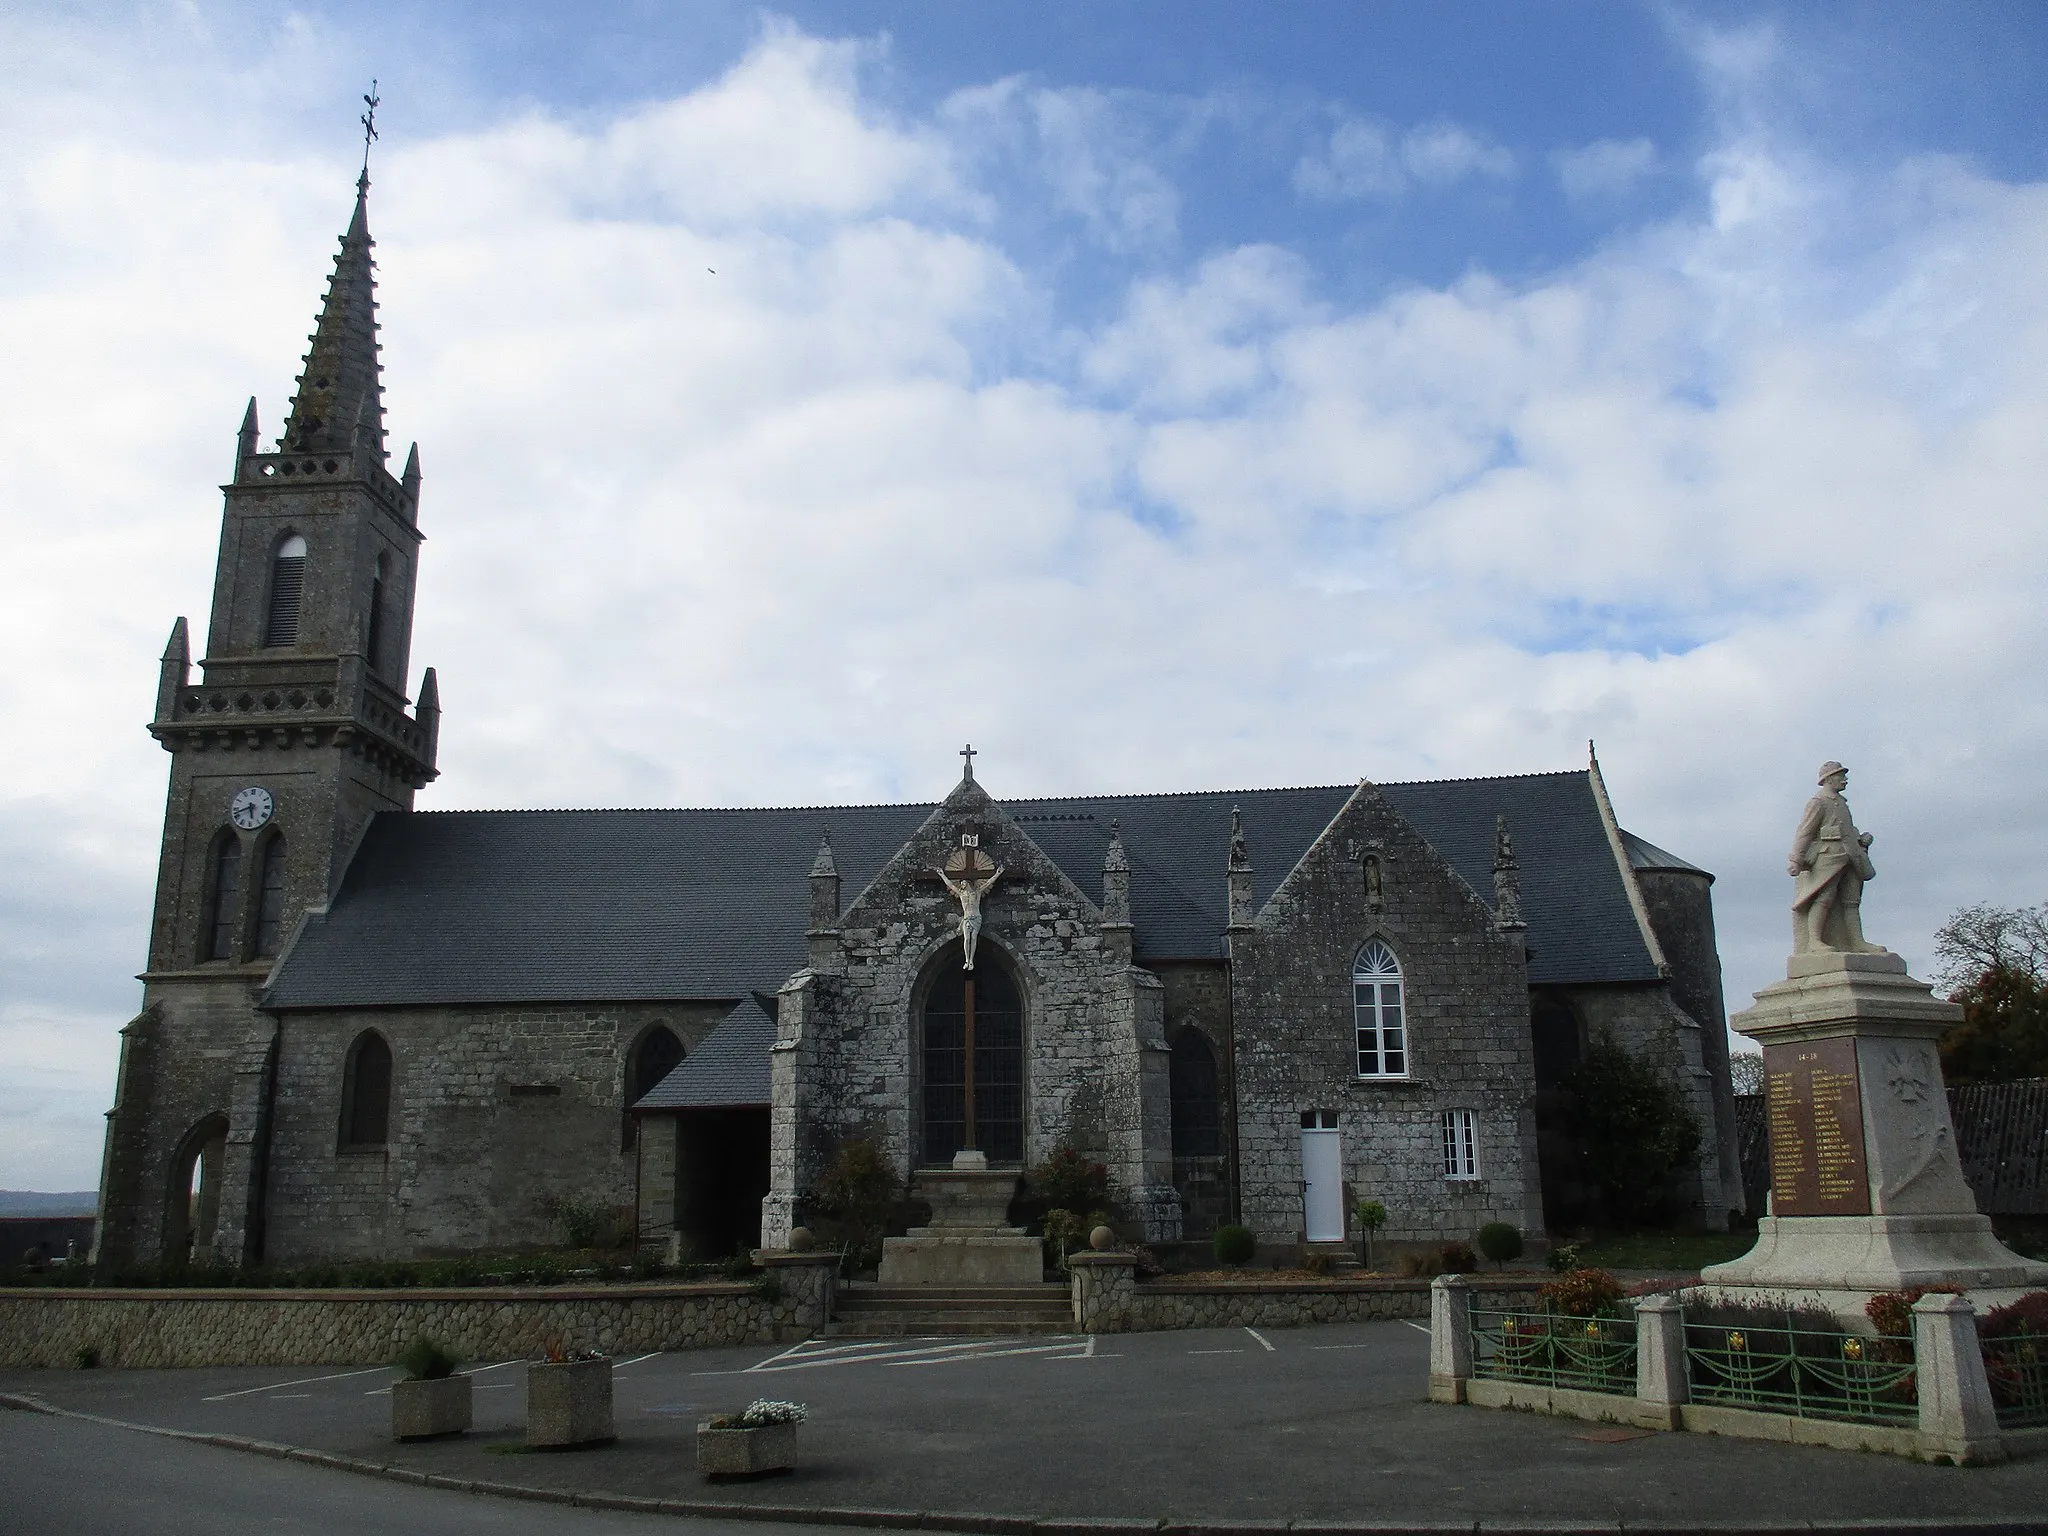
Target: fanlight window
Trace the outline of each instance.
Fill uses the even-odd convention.
[[[1405,1025],[1404,985],[1398,960],[1384,943],[1375,939],[1360,951],[1354,966],[1354,1004],[1358,1076],[1374,1078],[1396,1078],[1408,1075],[1408,1056]]]
[[[300,612],[308,547],[304,537],[294,534],[281,541],[274,558],[265,643],[269,647],[294,646],[298,641]]]

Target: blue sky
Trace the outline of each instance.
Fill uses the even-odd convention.
[[[310,6],[141,0],[0,16],[0,349],[0,521],[26,582],[0,611],[0,1006],[0,1187],[88,1185],[145,942],[165,761],[143,729],[170,620],[206,614],[222,475],[247,396],[274,433],[350,199],[359,95],[374,75],[384,96],[372,191],[392,434],[419,441],[428,481],[415,665],[441,670],[444,772],[421,806],[803,803],[938,796],[970,736],[1001,795],[1409,779],[1576,768],[1594,736],[1625,824],[1713,870],[1732,1007],[1783,963],[1783,843],[1821,758],[1849,761],[1857,810],[1881,841],[1869,925],[1923,969],[1935,925],[1966,900],[2037,901],[2048,850],[2040,486],[2048,481],[2048,24],[2037,5],[1072,5]]]

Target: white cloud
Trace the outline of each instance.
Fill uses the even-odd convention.
[[[1553,153],[1551,158],[1565,196],[1576,202],[1623,197],[1658,166],[1656,146],[1646,137],[1628,140],[1605,139]]]
[[[1002,82],[914,121],[878,109],[862,83],[864,50],[776,29],[702,91],[574,122],[536,110],[383,148],[373,201],[393,430],[423,443],[425,545],[414,663],[442,669],[444,774],[422,806],[765,803],[940,795],[969,736],[997,793],[1167,789],[1572,767],[1595,735],[1625,822],[1714,870],[1732,1002],[1769,978],[1784,947],[1782,845],[1821,757],[1851,762],[1858,815],[1880,838],[1871,931],[1921,960],[1934,925],[1965,899],[2040,900],[2048,626],[2036,600],[2048,415],[2048,193],[1929,159],[1851,184],[1772,131],[1751,84],[1699,166],[1700,210],[1518,285],[1481,275],[1354,305],[1282,242],[1177,257],[1176,134],[1123,97]],[[20,577],[1,610],[0,1049],[32,1086],[0,1104],[0,1184],[87,1185],[145,935],[165,759],[142,731],[170,618],[204,613],[231,434],[253,389],[274,432],[347,203],[352,164],[292,153],[223,155],[280,108],[252,85],[219,110],[188,92],[160,134],[135,102],[69,94],[52,114],[17,73],[12,159],[0,180],[0,456],[9,477],[0,523]],[[1390,197],[1431,178],[1503,176],[1513,167],[1465,129],[1390,130],[1350,120],[1297,173],[1305,196]],[[1061,317],[1054,228],[1142,258],[1106,316]],[[161,90],[223,76],[201,49]],[[324,92],[322,52],[273,41]],[[236,81],[274,68],[237,48]]]
[[[1392,200],[1412,186],[1446,187],[1474,177],[1507,178],[1516,171],[1513,154],[1449,120],[1416,125],[1398,136],[1386,125],[1345,113],[1331,130],[1327,140],[1298,160],[1293,173],[1294,188],[1304,196],[1321,201]]]

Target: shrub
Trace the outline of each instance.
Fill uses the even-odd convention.
[[[624,1246],[631,1226],[620,1208],[601,1200],[584,1200],[550,1195],[540,1203],[544,1214],[554,1221],[566,1246],[577,1250],[606,1249]]]
[[[2048,1336],[2048,1290],[2030,1293],[2007,1305],[1993,1309],[1980,1321],[1979,1332],[1984,1338],[2000,1338],[2023,1334]]]
[[[1615,1277],[1603,1270],[1592,1268],[1578,1268],[1541,1288],[1539,1295],[1544,1309],[1561,1315],[1590,1318],[1619,1310],[1627,1291]]]
[[[1239,1224],[1225,1224],[1217,1228],[1212,1245],[1216,1259],[1221,1263],[1235,1267],[1249,1263],[1256,1254],[1256,1238],[1249,1228]]]
[[[1374,1234],[1388,1221],[1388,1211],[1383,1202],[1377,1199],[1362,1199],[1356,1205],[1354,1215],[1357,1226],[1365,1235],[1365,1254],[1367,1265],[1371,1265]]]
[[[1912,1304],[1927,1294],[1962,1294],[1960,1288],[1949,1284],[1936,1284],[1877,1294],[1866,1304],[1865,1314],[1881,1336],[1889,1338],[1905,1338],[1913,1335]]]
[[[779,1424],[793,1424],[805,1422],[809,1417],[806,1405],[786,1401],[758,1399],[738,1414],[718,1415],[707,1422],[712,1429],[733,1429],[756,1428]]]
[[[1427,1278],[1442,1272],[1443,1263],[1441,1253],[1411,1251],[1400,1255],[1397,1261],[1397,1271],[1403,1278]]]
[[[451,1376],[460,1362],[457,1356],[434,1340],[423,1336],[415,1338],[399,1355],[393,1364],[405,1374],[407,1380],[439,1380]]]
[[[838,1238],[845,1243],[850,1267],[855,1272],[880,1262],[883,1242],[900,1192],[898,1177],[876,1138],[864,1134],[847,1137],[838,1144],[813,1190],[815,1205],[835,1222]]]
[[[97,1345],[87,1344],[76,1348],[73,1356],[76,1367],[81,1370],[89,1370],[98,1368],[101,1362],[101,1351]]]
[[[1102,1209],[1110,1204],[1110,1175],[1105,1165],[1091,1160],[1080,1150],[1070,1145],[1063,1145],[1052,1152],[1043,1163],[1027,1172],[1027,1182],[1033,1194],[1045,1201],[1049,1207],[1063,1209],[1078,1214]]]
[[[1581,1267],[1583,1250],[1579,1244],[1571,1242],[1553,1244],[1545,1260],[1547,1266],[1552,1272],[1563,1275]]]
[[[1478,1248],[1485,1257],[1500,1266],[1521,1256],[1524,1250],[1523,1238],[1519,1229],[1509,1223],[1496,1221],[1482,1225],[1477,1234]]]
[[[1443,1273],[1466,1273],[1477,1267],[1478,1258],[1471,1245],[1462,1241],[1454,1241],[1441,1246],[1439,1257]]]

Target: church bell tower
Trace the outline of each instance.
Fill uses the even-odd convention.
[[[406,696],[417,562],[420,473],[416,446],[398,477],[388,471],[365,171],[282,432],[272,452],[261,451],[256,401],[242,418],[225,503],[207,638],[195,680],[187,620],[177,619],[161,667],[152,732],[172,760],[142,1014],[124,1030],[121,1072],[102,1170],[101,1269],[137,1262],[248,1262],[260,1255],[263,1166],[277,1025],[257,1007],[262,987],[304,913],[330,899],[360,833],[374,812],[410,810],[415,791],[434,778],[439,707],[434,670],[425,670],[415,703]]]

